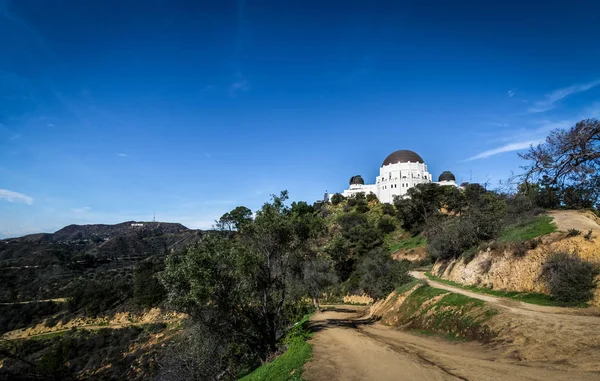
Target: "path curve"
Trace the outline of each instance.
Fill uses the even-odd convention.
[[[597,308],[590,308],[584,309],[561,307],[544,306],[522,302],[516,300],[479,293],[466,290],[429,279],[423,272],[417,271],[411,271],[410,275],[417,279],[421,280],[433,287],[464,295],[472,298],[481,300],[501,308],[506,309],[513,313],[528,316],[537,316],[541,315],[550,316],[555,316],[561,319],[576,321],[583,323],[586,322],[596,324],[600,324],[600,318],[598,315],[600,312]]]
[[[305,367],[303,378],[309,381],[343,381],[375,380],[382,381],[425,380],[540,380],[547,381],[573,379],[582,380],[598,380],[598,372],[575,369],[560,363],[530,363],[525,365],[521,362],[504,358],[498,350],[475,342],[451,342],[440,338],[418,335],[381,324],[364,317],[368,307],[362,306],[337,306],[332,309],[315,314],[311,320],[315,333],[310,342],[313,346],[313,358]]]
[[[566,232],[571,229],[575,229],[580,231],[584,234],[591,230],[597,233],[600,233],[599,218],[595,216],[589,211],[565,210],[553,210],[548,212],[548,215],[551,216],[559,231]]]

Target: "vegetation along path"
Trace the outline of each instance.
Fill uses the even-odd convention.
[[[524,366],[516,360],[504,359],[496,350],[474,342],[454,342],[435,337],[419,335],[387,326],[373,321],[365,316],[368,307],[360,306],[339,306],[327,308],[324,312],[315,314],[312,320],[315,333],[311,341],[313,348],[313,360],[305,365],[304,379],[311,381],[356,380],[482,380],[486,379],[509,380],[563,380],[567,379],[588,380],[598,380],[598,373],[562,368],[548,364],[528,364]]]

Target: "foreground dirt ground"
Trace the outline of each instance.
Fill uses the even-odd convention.
[[[455,342],[431,336],[425,336],[383,325],[366,318],[367,307],[359,306],[336,306],[324,312],[315,314],[312,320],[315,333],[311,341],[313,348],[313,360],[306,365],[303,377],[310,381],[355,380],[556,380],[600,380],[600,371],[587,371],[559,362],[524,362],[504,356],[501,350],[487,347],[476,342]]]

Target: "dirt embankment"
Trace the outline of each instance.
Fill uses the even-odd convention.
[[[401,249],[396,251],[392,254],[392,258],[396,260],[407,260],[413,262],[423,261],[421,260],[427,259],[428,255],[428,251],[427,246],[423,246],[410,249]]]
[[[585,260],[600,264],[600,227],[593,218],[594,216],[589,212],[584,213],[575,211],[554,211],[549,213],[560,231],[541,237],[541,243],[534,249],[527,250],[523,256],[516,255],[514,247],[509,244],[493,244],[484,251],[477,253],[473,260],[467,262],[462,259],[458,259],[435,263],[431,273],[441,278],[450,280],[467,285],[476,285],[499,290],[548,293],[546,284],[541,277],[541,269],[550,254],[559,251],[573,253]],[[597,288],[594,297],[590,303],[594,306],[600,306],[600,288]],[[568,237],[566,232],[570,229],[576,229],[582,231],[581,235],[573,237]],[[587,239],[582,236],[592,229],[592,239]]]

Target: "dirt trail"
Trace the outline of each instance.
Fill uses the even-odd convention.
[[[0,303],[0,305],[18,305],[25,304],[38,303],[51,302],[60,303],[64,303],[68,300],[65,298],[54,298],[52,299],[33,300],[27,301],[12,302],[6,303]]]
[[[478,293],[469,291],[429,279],[423,272],[417,271],[411,271],[410,275],[425,282],[433,287],[450,291],[454,293],[462,294],[472,298],[482,300],[501,308],[506,309],[515,314],[539,317],[539,316],[550,317],[555,316],[566,323],[571,322],[586,323],[595,324],[600,326],[600,309],[592,307],[586,309],[545,306],[521,302],[516,300]]]
[[[585,210],[585,212],[572,210],[555,210],[548,213],[551,216],[559,231],[567,231],[570,229],[575,229],[579,230],[584,234],[591,230],[596,232],[600,232],[599,219],[590,212]]]
[[[493,380],[542,380],[546,381],[571,379],[582,380],[599,380],[600,376],[598,371],[582,371],[560,362],[554,363],[525,363],[503,357],[498,349],[489,348],[474,342],[452,342],[434,337],[418,335],[376,323],[364,317],[368,307],[356,306],[339,306],[331,310],[316,314],[311,321],[316,332],[311,340],[313,347],[313,360],[305,366],[304,378],[311,381],[358,380]]]

